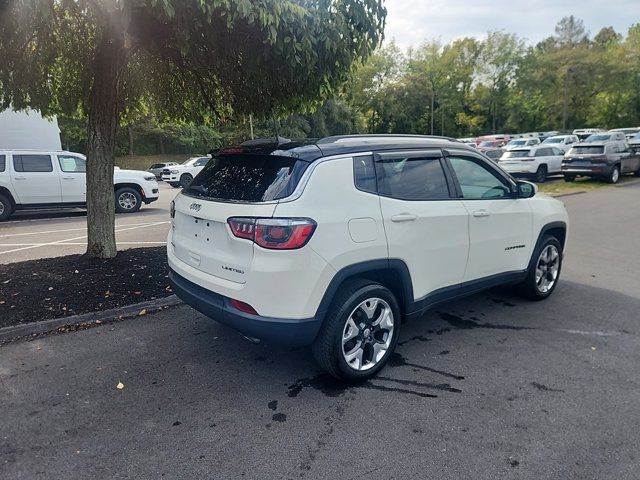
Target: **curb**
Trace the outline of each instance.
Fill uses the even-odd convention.
[[[144,310],[149,312],[169,308],[183,303],[175,294],[167,297],[108,310],[52,319],[20,325],[5,327],[0,329],[0,346],[8,343],[35,338],[50,334],[70,332],[89,328],[147,314]]]
[[[628,181],[621,184],[613,185],[617,188],[624,188],[624,187],[636,185],[640,183],[640,180],[630,180],[632,181]]]
[[[562,194],[552,195],[550,195],[554,198],[558,198],[583,194],[587,193],[586,189],[581,191],[571,192]]]

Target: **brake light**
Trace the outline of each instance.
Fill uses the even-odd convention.
[[[301,248],[309,241],[314,232],[317,225],[315,221],[307,218],[264,218],[242,217],[233,217],[228,219],[229,226],[234,236],[250,240],[262,247],[268,249],[288,250]]]

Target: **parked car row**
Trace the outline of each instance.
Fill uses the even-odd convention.
[[[490,159],[497,162],[505,170],[514,176],[526,177],[538,182],[544,182],[549,175],[562,175],[566,181],[573,181],[579,176],[586,176],[600,178],[615,184],[623,174],[632,173],[640,176],[640,127],[634,127],[606,130],[595,128],[576,129],[570,134],[562,134],[558,132],[530,133],[514,135],[499,134],[476,138],[463,138],[458,140],[474,147]]]

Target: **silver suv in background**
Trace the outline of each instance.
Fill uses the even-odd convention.
[[[632,173],[640,177],[640,153],[635,152],[624,142],[588,143],[577,143],[566,153],[562,162],[562,171],[565,181],[569,182],[574,181],[577,176],[584,176],[600,178],[610,183],[618,183],[621,174]]]
[[[543,145],[548,146],[552,146],[566,152],[574,143],[578,143],[580,141],[576,135],[556,135],[546,138],[542,143]]]

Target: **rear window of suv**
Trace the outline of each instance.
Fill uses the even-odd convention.
[[[575,146],[570,149],[569,154],[577,155],[600,154],[604,153],[604,146]]]
[[[6,167],[5,165],[6,165],[5,155],[0,155],[0,172],[4,172]]]
[[[513,151],[508,151],[503,154],[502,158],[505,159],[520,158],[524,158],[530,156],[530,150],[511,150]]]
[[[289,196],[293,193],[309,163],[292,157],[269,155],[247,154],[222,154],[214,158],[194,179],[184,193],[190,196],[200,197],[233,202],[263,202],[281,199]]]

